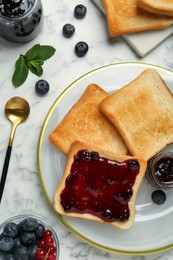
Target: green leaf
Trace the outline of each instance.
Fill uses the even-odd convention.
[[[28,67],[30,71],[34,74],[38,76],[41,76],[43,73],[43,69],[40,64],[39,66],[38,64],[36,65],[37,64],[32,61],[31,61],[29,62],[28,63]]]
[[[40,60],[44,61],[48,59],[53,56],[56,50],[52,46],[48,45],[43,45],[37,44],[35,45],[34,45],[31,49],[26,52],[25,56],[28,61],[35,60]]]
[[[42,66],[44,63],[44,61],[40,60],[30,60],[32,61],[28,61],[27,64],[29,64],[29,63],[33,65],[35,67]]]
[[[27,63],[24,56],[22,55],[20,55],[20,56],[16,62],[15,65],[15,69],[14,73],[12,77],[12,82],[15,87],[19,87],[20,86],[24,83],[27,78],[29,70],[28,69]]]
[[[34,74],[38,76],[40,76],[43,74],[43,70],[42,66],[46,60],[53,56],[56,50],[52,46],[48,45],[43,45],[37,44],[27,51],[25,55],[20,55],[20,56],[16,62],[15,65],[15,70],[12,78],[12,82],[15,87],[18,87],[24,83],[28,75],[29,71],[29,70]]]

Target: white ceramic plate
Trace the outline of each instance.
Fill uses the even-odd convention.
[[[92,245],[115,253],[132,254],[142,254],[153,253],[163,251],[173,247],[173,202],[172,204],[173,191],[167,192],[167,200],[163,205],[159,206],[153,203],[151,199],[151,195],[153,188],[144,180],[137,195],[135,224],[128,230],[120,230],[115,228],[110,225],[104,225],[93,221],[89,221],[76,218],[64,217],[57,214],[57,216],[65,226],[85,241]],[[96,83],[109,92],[115,91],[123,86],[132,80],[144,70],[148,68],[153,68],[157,70],[164,79],[173,93],[173,73],[163,68],[147,64],[135,63],[122,63],[120,64],[114,64],[99,68],[86,74],[75,81],[60,95],[52,106],[46,118],[41,131],[38,147],[38,160],[39,174],[43,190],[49,203],[52,207],[53,196],[59,182],[63,174],[64,167],[66,162],[66,156],[57,148],[50,143],[48,137],[50,133],[57,125],[72,106],[78,99],[84,91],[88,84],[92,83]],[[173,150],[173,146],[169,145],[166,149]]]

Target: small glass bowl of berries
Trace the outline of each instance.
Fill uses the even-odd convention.
[[[55,232],[51,226],[41,218],[37,216],[33,215],[19,215],[8,219],[0,225],[0,259],[21,260],[55,260],[59,259],[59,243],[58,238]]]

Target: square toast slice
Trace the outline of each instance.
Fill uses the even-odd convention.
[[[169,26],[173,23],[173,19],[170,17],[151,13],[146,11],[139,7],[138,2],[138,0],[130,0],[126,1],[118,0],[103,0],[103,2],[106,14],[109,34],[113,37],[124,34],[135,32],[150,30],[161,29],[165,28]]]
[[[93,144],[97,145],[97,147],[116,153],[128,154],[128,150],[122,138],[114,126],[110,121],[99,108],[100,102],[106,97],[110,95],[96,84],[90,84],[82,95],[72,107],[55,129],[50,133],[49,138],[50,142],[56,146],[60,149],[66,154],[68,154],[71,145],[75,140],[79,140],[92,145]]]
[[[142,0],[138,0],[138,3],[141,8],[149,12],[161,15],[173,16],[173,0]]]
[[[156,70],[152,69],[147,69],[141,73],[138,77],[128,84],[103,100],[100,107],[107,117],[110,119],[121,134],[132,155],[148,160],[168,145],[173,142],[173,96],[166,84]]]
[[[127,229],[131,227],[134,222],[135,216],[135,207],[137,194],[144,176],[146,169],[147,163],[145,160],[125,155],[115,154],[92,147],[80,142],[76,141],[71,146],[63,176],[56,190],[54,197],[54,203],[53,203],[55,211],[63,215],[97,221],[104,224],[110,224],[120,229]]]

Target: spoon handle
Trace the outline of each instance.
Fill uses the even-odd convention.
[[[9,163],[12,149],[12,146],[8,146],[7,148],[6,155],[3,168],[1,179],[0,184],[0,203],[2,198],[4,188],[7,175]]]

